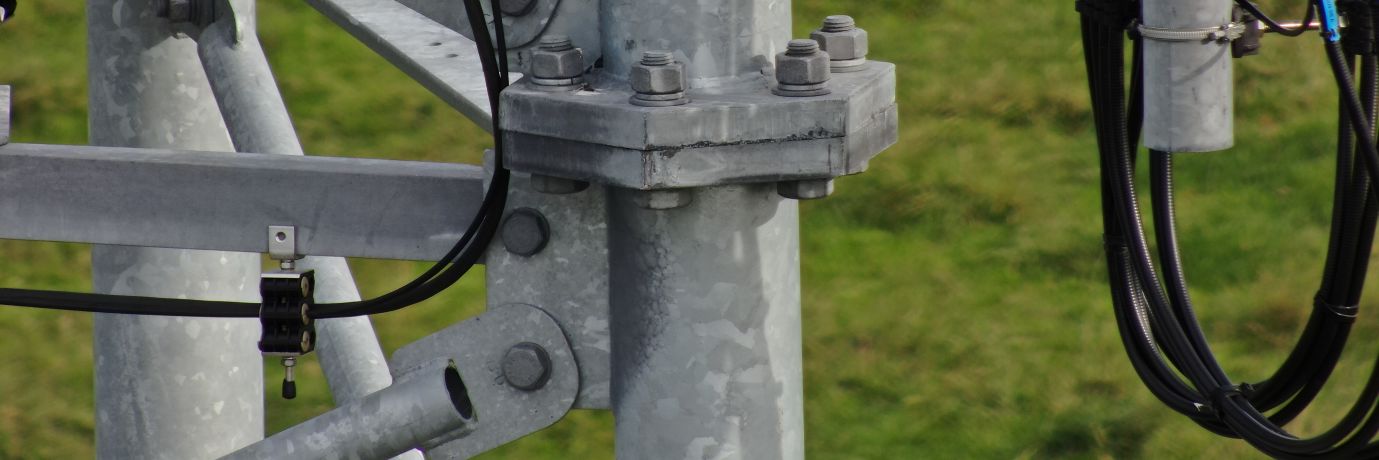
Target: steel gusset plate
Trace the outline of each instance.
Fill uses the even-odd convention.
[[[450,359],[455,363],[473,404],[475,421],[467,430],[449,434],[428,442],[427,457],[434,459],[467,459],[550,426],[563,417],[572,407],[579,389],[578,369],[567,341],[558,323],[540,309],[528,305],[510,304],[491,308],[482,315],[452,326],[406,346],[395,353],[390,361],[390,368],[395,376],[405,375],[413,369],[440,358]],[[549,355],[549,378],[541,388],[525,392],[510,385],[504,375],[503,360],[509,349],[518,344],[536,344]]]

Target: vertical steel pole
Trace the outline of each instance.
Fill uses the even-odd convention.
[[[1145,107],[1143,131],[1144,145],[1151,149],[1173,152],[1207,152],[1227,149],[1233,145],[1233,92],[1231,44],[1227,41],[1198,40],[1170,41],[1145,37],[1144,42],[1144,97]],[[1158,29],[1193,30],[1217,28],[1231,21],[1232,2],[1228,0],[1147,0],[1142,3],[1144,25]]]
[[[691,86],[701,88],[742,83],[747,79],[759,79],[761,70],[771,66],[774,54],[783,50],[791,35],[791,1],[785,0],[601,0],[600,7],[604,68],[605,74],[625,79],[645,50],[672,50],[677,60],[684,63]]]
[[[232,320],[96,315],[94,333],[97,458],[183,459],[216,458],[263,438],[263,365],[255,344],[259,327],[253,319]],[[155,16],[155,0],[88,0],[89,138],[94,145],[175,148],[212,151],[233,151],[192,40],[175,38],[167,20]],[[93,281],[97,292],[141,295],[247,301],[258,301],[259,254],[96,246],[92,253]]]
[[[797,202],[778,197],[773,183],[696,189],[688,207],[664,210],[644,209],[646,192],[613,188],[609,200],[610,283],[612,350],[612,405],[616,421],[616,452],[619,459],[671,458],[682,459],[798,459],[804,458],[800,293]]]
[[[616,422],[616,452],[619,459],[669,458],[700,459],[802,459],[804,446],[797,202],[778,197],[774,183],[653,192],[610,188],[608,193],[612,364],[611,400]],[[605,72],[623,79],[644,50],[670,50],[686,67],[691,89],[762,82],[762,72],[792,36],[789,0],[602,0],[600,10]]]

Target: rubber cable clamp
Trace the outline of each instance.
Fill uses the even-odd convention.
[[[314,348],[316,333],[314,322],[310,312],[314,304],[314,271],[294,272],[282,271],[262,274],[260,290],[262,300],[259,315],[262,328],[259,349],[264,355],[275,356],[300,356],[311,352]]]

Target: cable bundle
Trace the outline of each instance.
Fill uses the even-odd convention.
[[[1325,269],[1306,328],[1288,358],[1268,379],[1254,384],[1233,382],[1220,367],[1197,323],[1182,266],[1175,228],[1171,152],[1150,151],[1151,189],[1156,241],[1163,272],[1157,270],[1146,240],[1134,183],[1142,112],[1142,47],[1139,41],[1132,43],[1131,74],[1127,100],[1124,47],[1127,28],[1138,15],[1138,4],[1125,0],[1080,1],[1084,47],[1099,146],[1105,244],[1113,304],[1124,346],[1138,375],[1158,400],[1214,433],[1244,439],[1259,450],[1277,458],[1379,458],[1379,445],[1371,442],[1379,431],[1379,362],[1354,405],[1332,428],[1312,438],[1300,438],[1282,429],[1312,402],[1333,372],[1356,317],[1379,214],[1379,195],[1370,178],[1379,177],[1379,159],[1373,137],[1379,77],[1374,54],[1364,55],[1359,66],[1363,88],[1358,96],[1354,87],[1354,61],[1333,37],[1324,42],[1342,96],[1332,227]],[[1242,8],[1285,35],[1298,35],[1307,27],[1287,31],[1246,0],[1239,1]],[[1310,3],[1306,22],[1311,21],[1320,2]]]
[[[427,300],[455,283],[479,261],[498,228],[505,206],[510,174],[504,166],[502,133],[499,124],[499,94],[508,84],[508,66],[502,21],[495,18],[493,38],[489,36],[484,13],[478,0],[463,0],[479,53],[492,112],[495,160],[493,176],[477,215],[460,240],[425,273],[407,284],[376,298],[353,302],[317,305],[309,315],[316,319],[368,315],[394,311]],[[260,304],[253,303],[159,298],[5,288],[0,288],[0,305],[105,313],[202,317],[259,317]],[[498,0],[490,0],[492,12],[500,12]]]

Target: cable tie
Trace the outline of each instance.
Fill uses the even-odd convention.
[[[1219,416],[1221,413],[1221,408],[1225,407],[1229,398],[1237,396],[1243,396],[1243,393],[1239,385],[1227,385],[1216,388],[1208,395],[1212,403],[1209,407]]]
[[[1253,384],[1247,383],[1241,383],[1236,386],[1240,394],[1248,399],[1254,396],[1256,392],[1256,388]]]
[[[1359,305],[1342,306],[1344,305],[1335,305],[1327,302],[1320,294],[1314,298],[1314,308],[1320,309],[1324,309],[1347,322],[1352,322],[1358,317]]]
[[[1189,42],[1198,41],[1206,43],[1215,42],[1226,43],[1242,37],[1246,31],[1245,24],[1238,22],[1231,22],[1220,26],[1203,28],[1187,29],[1173,29],[1150,27],[1143,24],[1136,24],[1135,29],[1142,38],[1150,40],[1169,42]]]

